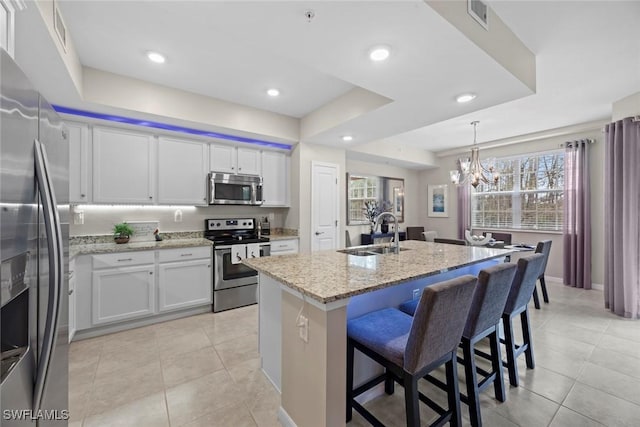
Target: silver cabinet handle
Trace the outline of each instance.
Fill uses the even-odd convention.
[[[153,275],[153,272],[149,272],[149,275]]]
[[[127,258],[123,259],[117,259],[118,262],[132,261],[134,259],[130,258]]]
[[[153,199],[153,196],[149,196],[149,199]]]
[[[68,292],[68,295],[72,295],[74,291],[74,289],[70,289]]]
[[[50,178],[48,161],[45,147],[36,139],[34,143],[36,176],[41,196],[49,256],[48,262],[49,266],[49,295],[42,346],[35,382],[33,398],[33,411],[37,413],[41,408],[44,391],[49,375],[49,370],[56,344],[62,294],[63,275],[64,265],[62,235],[54,188]]]
[[[81,198],[84,198],[85,196],[85,194],[81,194]]]
[[[194,254],[190,253],[186,253],[188,254],[181,254],[181,257],[191,256]]]
[[[324,234],[324,232],[320,232],[316,231],[315,234],[315,235],[319,235]]]
[[[241,261],[243,259],[238,255],[236,255],[237,261]]]

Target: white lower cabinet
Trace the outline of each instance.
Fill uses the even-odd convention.
[[[92,318],[94,326],[111,322],[147,316],[155,313],[155,290],[154,265],[137,266],[93,271],[92,278]]]
[[[272,240],[270,246],[270,255],[273,256],[283,255],[290,254],[294,254],[298,253],[299,249],[299,244],[298,237],[294,239],[284,239]]]
[[[163,312],[206,304],[212,304],[211,259],[202,259],[198,260],[164,263],[159,265],[158,287],[159,291],[159,311]]]
[[[83,255],[75,258],[75,272],[70,274],[70,289],[74,289],[68,301],[75,306],[70,309],[70,323],[74,320],[78,331],[91,330],[98,327],[122,324],[121,329],[126,329],[127,322],[142,318],[147,319],[169,312],[208,306],[212,305],[212,250],[210,246],[113,253],[96,255]],[[71,318],[72,310],[77,321]]]

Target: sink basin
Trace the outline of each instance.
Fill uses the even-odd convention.
[[[350,248],[342,250],[338,250],[338,252],[356,256],[371,256],[385,254],[393,254],[397,253],[395,247],[380,246],[374,247],[365,247],[360,247]],[[409,249],[404,248],[400,248],[400,251],[404,251]]]

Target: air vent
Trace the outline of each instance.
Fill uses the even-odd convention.
[[[62,46],[66,53],[67,31],[66,27],[63,21],[59,9],[54,1],[54,27]]]
[[[488,8],[487,4],[479,0],[468,0],[468,13],[484,28],[488,31],[488,20],[487,16]]]

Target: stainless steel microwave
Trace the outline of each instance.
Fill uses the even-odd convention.
[[[211,172],[209,175],[209,205],[219,204],[234,205],[262,205],[263,201],[263,181],[262,176],[225,174],[221,173]]]

